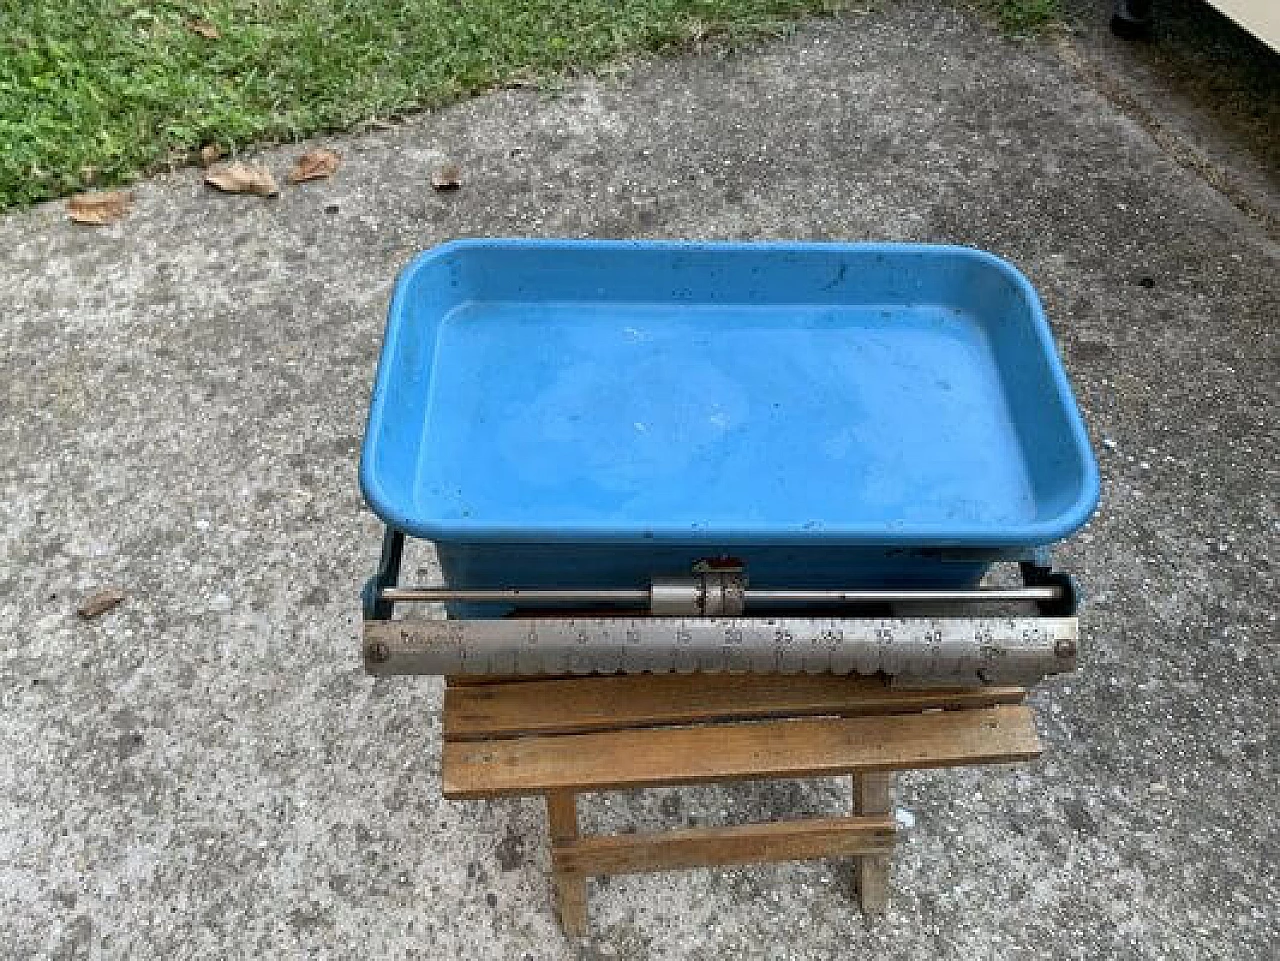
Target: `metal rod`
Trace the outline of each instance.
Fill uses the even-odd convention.
[[[651,592],[647,589],[456,589],[438,587],[402,587],[384,589],[380,596],[385,600],[395,602],[458,602],[524,604],[534,605],[548,603],[619,603],[648,605]]]
[[[1062,590],[1056,586],[957,590],[786,590],[748,589],[743,593],[748,606],[779,604],[810,604],[945,602],[951,603],[1037,601],[1058,599]],[[649,589],[455,589],[441,587],[397,587],[383,589],[379,594],[383,600],[393,602],[460,602],[522,604],[529,605],[571,603],[590,604],[597,603],[649,605],[651,594]]]
[[[831,590],[746,589],[745,594],[746,603],[760,605],[802,603],[817,604],[915,602],[998,602],[1052,600],[1060,595],[1059,587],[1042,587],[998,588],[962,590]]]

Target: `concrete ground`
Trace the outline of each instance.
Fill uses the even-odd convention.
[[[1181,155],[1180,121],[1159,121],[1182,95],[1119,103],[1098,79],[1132,70],[1160,89],[1150,53],[1111,50],[1105,34],[1086,32],[1063,46],[1006,42],[973,19],[920,0],[901,0],[871,14],[806,26],[793,38],[738,57],[690,56],[643,65],[615,80],[575,82],[556,97],[514,89],[336,144],[346,159],[337,177],[267,199],[213,195],[189,169],[141,185],[135,214],[109,230],[74,228],[55,205],[0,219],[0,936],[3,958],[383,957],[388,958],[1272,958],[1280,935],[1276,717],[1277,353],[1280,259],[1263,210],[1213,186],[1212,170]],[[592,886],[593,938],[567,942],[551,917],[539,803],[443,803],[438,791],[440,682],[364,677],[357,658],[357,589],[374,564],[379,530],[356,489],[357,449],[391,280],[412,253],[458,235],[950,240],[990,248],[1017,262],[1042,292],[1099,452],[1106,490],[1096,521],[1058,555],[1089,591],[1082,670],[1035,694],[1046,754],[1037,764],[905,776],[899,803],[915,817],[894,866],[891,914],[870,928],[852,905],[848,866],[838,862],[630,877]],[[835,781],[603,796],[586,820],[598,828],[720,822],[836,809],[845,802]],[[126,586],[128,601],[93,623],[72,613],[80,596],[106,582]],[[460,162],[467,183],[454,195],[433,194],[428,176],[445,156]],[[1239,37],[1226,61],[1269,56]],[[295,149],[264,155],[281,174]],[[408,570],[430,575],[425,551]],[[1212,108],[1195,121],[1212,134]]]

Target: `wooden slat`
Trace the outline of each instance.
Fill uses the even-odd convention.
[[[552,857],[554,869],[589,875],[660,871],[703,866],[757,863],[870,854],[887,855],[893,850],[895,827],[891,817],[843,817],[721,827],[684,829],[655,834],[597,836],[553,846]]]
[[[824,715],[851,716],[979,707],[1022,702],[1026,691],[1017,687],[955,689],[897,690],[876,677],[817,675],[719,674],[621,675],[448,687],[444,697],[444,736],[448,741],[536,734],[571,733],[702,722]]]
[[[477,742],[444,742],[442,762],[442,788],[445,798],[457,799],[541,793],[551,790],[600,790],[747,778],[804,776],[933,767],[1030,759],[1041,750],[1027,705],[1000,705],[992,708],[905,715],[809,719],[522,738]]]
[[[886,813],[890,811],[893,803],[893,775],[884,773],[866,773],[855,775],[852,779],[852,790],[853,812],[859,814]]]
[[[855,868],[856,886],[859,900],[864,913],[870,917],[884,916],[887,909],[889,876],[891,866],[889,857],[872,855],[860,857]],[[879,772],[855,774],[852,779],[852,796],[854,813],[864,815],[890,815],[893,803],[893,774]]]
[[[556,895],[557,909],[563,929],[571,936],[586,935],[588,927],[585,877],[580,873],[553,865],[553,872]],[[559,791],[546,794],[546,803],[549,832],[553,846],[575,843],[579,836],[575,794],[568,791]]]
[[[447,687],[481,686],[498,684],[530,682],[589,677],[596,675],[551,674],[523,674],[519,675],[505,674],[472,674],[468,675],[445,675]]]

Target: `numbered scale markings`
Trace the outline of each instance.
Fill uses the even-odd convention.
[[[721,671],[783,673],[882,674],[940,681],[977,682],[1028,681],[1074,669],[1077,640],[1076,617],[852,618],[546,617],[475,620],[419,620],[367,622],[364,629],[364,659],[372,674],[545,674]]]

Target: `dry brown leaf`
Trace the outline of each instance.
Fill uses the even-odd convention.
[[[460,166],[455,163],[446,163],[437,169],[430,180],[433,188],[439,191],[456,190],[462,185]]]
[[[200,149],[200,161],[202,166],[207,167],[211,165],[223,156],[224,151],[218,144],[207,144]]]
[[[340,155],[334,151],[323,148],[318,148],[305,153],[298,158],[287,177],[289,184],[295,184],[315,179],[330,177],[338,168],[341,162]]]
[[[538,75],[533,70],[522,70],[514,73],[505,79],[502,83],[503,87],[516,89],[534,87],[538,86],[540,82]]]
[[[189,30],[207,40],[216,40],[220,38],[220,31],[215,25],[205,20],[199,19],[188,20],[186,25]]]
[[[76,223],[88,225],[101,226],[110,225],[121,219],[128,211],[134,200],[134,194],[130,191],[104,191],[78,194],[67,200],[67,208],[69,219]]]
[[[278,187],[270,171],[260,164],[237,161],[207,170],[204,178],[206,183],[220,190],[231,193],[250,193],[262,196],[273,196],[279,193]]]
[[[127,597],[123,589],[113,586],[100,589],[85,597],[77,607],[77,612],[82,618],[90,619],[100,616],[118,605]]]

